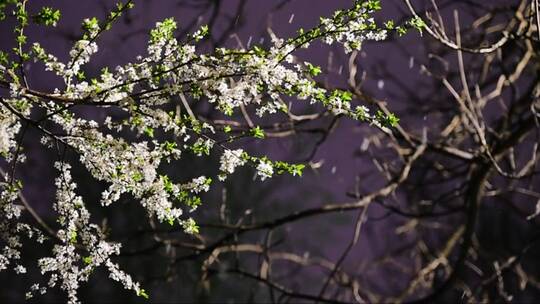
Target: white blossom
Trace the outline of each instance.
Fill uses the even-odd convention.
[[[274,172],[272,164],[267,161],[261,160],[258,165],[256,169],[257,169],[257,174],[263,181],[268,178],[271,178]]]
[[[220,169],[223,173],[230,174],[234,173],[235,169],[240,166],[242,166],[245,164],[245,160],[241,157],[244,151],[241,149],[237,149],[235,150],[225,150],[222,155],[220,159]]]

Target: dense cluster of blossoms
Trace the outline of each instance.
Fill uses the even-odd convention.
[[[86,208],[82,198],[75,193],[77,186],[73,181],[70,173],[71,165],[59,162],[54,165],[61,172],[56,180],[57,193],[54,208],[58,215],[58,221],[61,227],[57,232],[57,237],[61,243],[54,246],[53,256],[39,259],[39,265],[43,274],[51,273],[47,287],[52,288],[59,283],[62,289],[68,293],[68,299],[71,304],[77,302],[77,292],[80,283],[88,280],[90,275],[95,268],[104,265],[108,270],[111,278],[122,283],[126,289],[134,290],[138,294],[144,293],[137,283],[132,280],[130,276],[119,269],[118,265],[111,261],[110,256],[119,254],[121,245],[117,243],[112,243],[105,240],[105,235],[97,225],[90,222],[90,214]],[[33,294],[31,290],[26,296],[32,298]],[[38,287],[33,289],[43,291],[43,287]],[[86,256],[81,256],[83,251]]]
[[[76,42],[69,53],[70,59],[65,63],[46,51],[39,43],[34,43],[26,56],[44,64],[46,70],[54,73],[64,80],[65,87],[49,94],[34,91],[24,85],[14,63],[11,67],[0,59],[1,82],[9,86],[10,98],[2,98],[0,108],[0,154],[13,165],[24,160],[24,153],[19,151],[16,137],[23,123],[33,125],[43,132],[42,144],[51,148],[59,144],[77,153],[80,162],[95,179],[107,183],[107,189],[101,193],[101,204],[106,207],[118,201],[122,195],[128,194],[138,200],[149,216],[171,225],[179,225],[186,233],[198,233],[199,227],[189,214],[202,204],[199,194],[210,189],[212,178],[197,175],[188,181],[173,181],[159,170],[161,163],[179,160],[186,152],[202,158],[216,152],[220,157],[218,180],[224,180],[240,166],[250,165],[262,181],[282,172],[300,176],[304,165],[287,163],[250,155],[242,149],[232,149],[226,145],[230,129],[203,121],[194,115],[187,100],[210,103],[225,115],[233,116],[238,107],[251,106],[259,116],[289,111],[282,97],[286,96],[321,104],[333,113],[372,123],[382,128],[390,127],[398,121],[393,115],[373,114],[363,105],[351,106],[352,93],[340,90],[328,90],[317,85],[313,78],[321,72],[320,68],[297,59],[293,54],[298,48],[307,48],[312,41],[319,39],[327,43],[341,43],[346,52],[360,48],[363,41],[384,39],[393,25],[380,30],[370,15],[379,8],[378,1],[356,1],[351,9],[336,12],[332,18],[322,18],[318,26],[308,31],[301,30],[298,37],[286,40],[273,36],[270,47],[255,46],[250,49],[217,49],[208,55],[197,52],[197,44],[209,31],[205,26],[183,41],[175,38],[176,22],[171,18],[158,22],[151,32],[146,56],[139,56],[135,62],[116,67],[112,72],[105,68],[98,78],[87,80],[82,68],[98,50],[97,38],[130,5],[119,5],[104,24],[93,18],[84,20],[85,35]],[[58,215],[57,222],[60,227],[54,234],[52,256],[39,259],[41,273],[50,275],[47,286],[33,285],[27,296],[58,286],[67,292],[70,302],[77,302],[77,290],[81,282],[87,281],[95,267],[105,267],[112,278],[143,297],[146,293],[110,259],[120,252],[121,244],[108,241],[105,233],[93,223],[82,197],[76,194],[77,186],[70,173],[71,165],[62,159],[55,166],[59,173],[56,182],[57,193],[54,208]],[[0,254],[0,271],[11,265],[19,273],[25,273],[24,266],[14,263],[20,258],[21,234],[36,238],[41,242],[44,238],[38,230],[18,221],[21,212],[19,196],[22,187],[10,173],[3,173],[0,198],[0,237],[5,245]],[[71,109],[79,105],[89,105],[116,111],[116,118],[109,116],[100,122],[85,118]],[[46,113],[46,120],[53,123],[58,131],[52,133],[30,118],[34,107]],[[171,97],[178,97],[182,102],[186,115],[171,110]],[[241,135],[264,138],[264,131],[257,127]],[[49,9],[44,14],[44,23],[56,24],[55,13]]]
[[[10,149],[16,145],[15,135],[19,132],[21,125],[17,117],[11,114],[7,108],[3,107],[0,110],[0,154],[5,157],[9,156]]]

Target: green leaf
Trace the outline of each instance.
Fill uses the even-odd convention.
[[[35,23],[44,25],[49,26],[56,26],[58,21],[60,20],[61,14],[60,10],[51,8],[52,7],[42,7],[41,11],[36,15],[33,18],[33,19]]]
[[[77,242],[77,233],[76,231],[72,231],[70,235],[69,243],[70,242],[72,244],[76,244]]]
[[[307,63],[308,70],[310,74],[310,75],[315,76],[319,75],[322,72],[320,67],[318,66],[312,65],[311,63]]]
[[[149,296],[144,289],[140,289],[137,293],[137,296],[144,297],[142,298],[149,299]]]
[[[90,256],[85,256],[87,257],[83,257],[83,262],[86,264],[91,264],[92,262],[92,257]]]
[[[399,118],[394,115],[396,114],[390,113],[387,115],[383,112],[380,110],[378,110],[375,116],[376,120],[384,126],[389,127],[396,127],[399,121]]]
[[[261,139],[265,138],[265,134],[263,130],[258,126],[256,127],[251,129],[250,131],[250,135],[256,138]]]
[[[169,152],[172,152],[177,146],[176,142],[166,141],[162,144],[162,148],[166,151]]]
[[[170,194],[172,194],[174,189],[173,184],[170,180],[168,176],[164,175],[162,175],[161,178],[163,182],[164,187],[163,185],[165,191]]]
[[[90,32],[94,29],[99,27],[99,22],[97,18],[95,17],[91,17],[93,18],[85,19],[82,25],[82,27],[85,31]]]
[[[133,181],[138,182],[142,181],[143,179],[144,178],[142,173],[138,172],[137,171],[134,175],[133,173]]]
[[[426,27],[426,23],[419,17],[414,17],[407,23],[414,28],[416,28],[422,35],[422,30]]]
[[[144,132],[146,135],[152,138],[154,137],[154,129],[150,127],[145,127]]]
[[[9,62],[9,56],[7,52],[1,51],[0,52],[0,65],[7,66]]]

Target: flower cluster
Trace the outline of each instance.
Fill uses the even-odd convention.
[[[0,154],[7,158],[9,160],[8,156],[12,150],[16,147],[15,135],[19,132],[21,125],[17,117],[7,110],[6,108],[2,107],[0,110]]]
[[[87,281],[94,269],[100,266],[105,266],[110,273],[110,277],[123,284],[126,289],[131,289],[139,294],[141,290],[138,283],[133,282],[130,276],[121,271],[111,260],[111,256],[119,254],[121,245],[117,243],[112,243],[105,240],[105,235],[98,226],[90,222],[90,215],[84,204],[82,197],[75,193],[77,186],[72,179],[69,164],[57,162],[54,166],[61,172],[56,180],[57,193],[54,208],[58,214],[58,221],[62,228],[57,233],[57,238],[61,242],[53,247],[53,257],[47,257],[39,259],[39,266],[43,274],[51,273],[46,287],[32,288],[43,293],[43,288],[52,288],[59,284],[61,288],[68,293],[68,303],[78,303],[77,292],[81,282]],[[32,289],[27,295],[27,297],[33,296]]]
[[[230,174],[234,173],[237,167],[243,166],[246,162],[242,155],[245,152],[241,149],[231,150],[225,150],[220,159],[220,171],[223,172],[222,179],[225,179],[226,174]]]
[[[0,241],[2,245],[0,248],[0,271],[11,268],[13,268],[16,273],[21,274],[26,273],[26,268],[18,263],[21,257],[22,243],[22,237],[25,236],[30,239],[34,239],[39,243],[43,243],[45,238],[41,231],[19,221],[22,209],[19,200],[20,183],[14,184],[10,184],[8,175],[3,173],[3,179],[0,183]]]

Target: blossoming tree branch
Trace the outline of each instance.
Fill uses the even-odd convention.
[[[285,99],[306,105],[321,105],[330,114],[364,122],[389,133],[399,120],[393,113],[369,107],[346,90],[324,88],[317,81],[322,69],[296,56],[298,49],[309,49],[314,41],[340,45],[346,53],[361,49],[364,42],[385,40],[388,35],[402,36],[408,27],[423,28],[423,22],[418,17],[397,26],[391,20],[378,25],[372,15],[381,8],[378,0],[356,0],[349,9],[341,10],[321,19],[317,26],[308,30],[299,29],[296,37],[282,38],[272,34],[270,47],[255,45],[251,47],[216,48],[206,52],[197,48],[210,31],[206,25],[180,39],[175,38],[179,25],[173,17],[158,21],[148,34],[147,52],[134,61],[102,69],[99,77],[89,78],[82,69],[100,49],[100,36],[115,26],[117,20],[134,6],[134,1],[118,3],[105,19],[89,18],[83,20],[79,39],[73,44],[67,61],[61,61],[36,41],[29,41],[24,29],[32,22],[43,26],[43,31],[56,26],[61,17],[61,11],[45,6],[35,14],[27,10],[28,0],[0,1],[1,19],[14,20],[15,40],[11,48],[0,51],[0,86],[4,88],[0,103],[0,150],[2,162],[0,191],[0,270],[12,269],[23,275],[27,270],[20,257],[30,239],[37,246],[52,244],[50,255],[36,261],[47,282],[29,286],[27,297],[32,297],[56,286],[64,290],[70,303],[78,302],[77,291],[98,266],[107,269],[111,278],[140,296],[149,297],[144,289],[114,262],[114,256],[119,254],[123,244],[108,239],[108,233],[95,223],[87,208],[89,204],[114,205],[124,195],[131,195],[146,213],[149,220],[154,219],[165,225],[180,226],[187,234],[198,234],[197,218],[190,215],[196,208],[205,208],[199,194],[228,178],[239,166],[248,166],[261,181],[280,174],[301,176],[306,163],[291,163],[252,154],[232,144],[244,136],[264,141],[268,130],[252,122],[249,129],[238,128],[236,123],[246,107],[261,117],[289,118],[296,116]],[[53,228],[43,221],[22,193],[26,182],[18,178],[17,166],[26,161],[23,139],[29,128],[41,133],[41,145],[57,152],[54,208],[58,228]],[[161,165],[181,159],[187,154],[203,158],[214,155],[219,157],[217,176],[209,176],[193,173],[191,180],[175,180],[159,170]],[[106,183],[107,189],[101,193],[99,201],[90,201],[77,193],[81,186],[72,175],[72,164],[63,156],[73,153],[95,180]],[[50,92],[37,90],[28,84],[27,76],[41,68],[62,80],[63,85]],[[205,119],[190,108],[191,103],[207,103],[227,118],[221,124]],[[104,120],[95,121],[77,111],[81,106],[89,106],[108,114]],[[21,214],[28,212],[34,219],[30,222],[22,221]],[[30,69],[26,68],[29,62],[35,62]]]

